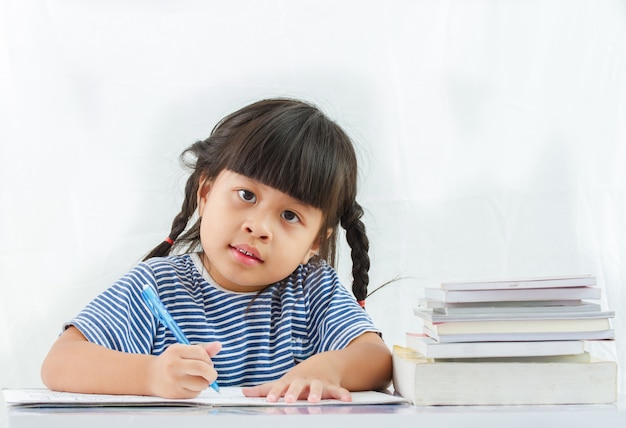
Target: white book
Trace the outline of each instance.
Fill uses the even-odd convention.
[[[559,276],[526,278],[490,280],[470,281],[448,281],[441,283],[440,288],[447,290],[460,290],[501,289],[521,289],[544,288],[576,287],[583,286],[594,286],[597,284],[595,276],[589,275],[569,275],[567,276]]]
[[[538,301],[545,300],[596,300],[600,298],[601,294],[600,288],[596,287],[568,287],[566,288],[547,288],[525,289],[499,289],[477,290],[446,290],[439,288],[424,288],[424,296],[426,299],[435,300],[448,303],[471,302],[521,301],[525,301],[534,300]]]
[[[408,332],[406,336],[407,347],[415,350],[425,357],[437,359],[446,358],[487,358],[541,356],[570,355],[581,354],[585,352],[584,340],[546,341],[495,342],[476,342],[444,343],[438,342],[424,334]]]
[[[582,319],[604,319],[613,318],[615,315],[614,311],[601,311],[569,312],[562,311],[552,312],[526,312],[516,311],[488,312],[482,313],[478,312],[459,314],[451,314],[439,313],[431,310],[427,310],[416,308],[413,313],[418,317],[430,323],[459,322],[507,320],[535,320]]]
[[[610,321],[608,318],[594,318],[592,319],[559,319],[539,320],[531,319],[468,321],[432,323],[425,320],[423,323],[424,327],[428,328],[440,335],[455,334],[472,334],[509,333],[513,334],[520,333],[544,333],[567,332],[588,332],[605,331],[611,328]]]
[[[617,362],[592,358],[587,362],[573,361],[568,358],[546,362],[542,359],[537,361],[485,362],[439,362],[423,357],[411,349],[393,346],[393,383],[395,391],[416,405],[519,405],[604,404],[617,402]]]
[[[422,299],[418,299],[418,308],[431,310],[435,313],[447,314],[451,315],[456,314],[463,314],[506,313],[536,313],[547,312],[551,313],[560,312],[597,312],[601,310],[601,304],[578,300],[529,301],[478,302],[462,303],[447,303],[436,300]]]
[[[610,329],[598,331],[593,331],[545,332],[491,333],[442,334],[439,334],[423,326],[423,332],[433,339],[443,343],[464,342],[475,342],[492,341],[496,342],[509,341],[542,341],[565,340],[610,340],[615,339],[614,330]]]

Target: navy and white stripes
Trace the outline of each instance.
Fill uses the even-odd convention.
[[[356,302],[354,298],[340,283],[335,271],[325,263],[301,265],[286,280],[268,287],[260,293],[235,293],[216,286],[210,277],[204,276],[201,262],[196,254],[151,259],[138,265],[84,308],[82,312],[68,324],[77,327],[89,341],[118,351],[159,355],[176,341],[172,334],[161,325],[144,304],[140,294],[144,284],[149,284],[156,289],[160,298],[191,343],[222,342],[222,350],[213,360],[221,386],[243,386],[257,384],[277,379],[299,362],[319,352],[342,349],[352,340],[364,332],[377,331],[368,315]]]

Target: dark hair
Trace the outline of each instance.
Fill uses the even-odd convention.
[[[167,255],[176,249],[190,251],[199,245],[199,220],[187,229],[188,224],[197,207],[197,193],[201,180],[216,178],[221,171],[226,169],[259,181],[321,210],[324,217],[319,233],[320,257],[334,266],[336,262],[337,227],[341,225],[346,230],[346,239],[351,248],[353,284],[353,293],[358,301],[365,300],[369,279],[368,272],[370,265],[368,253],[369,243],[362,220],[363,208],[356,202],[357,184],[357,162],[353,145],[346,133],[316,107],[301,101],[289,99],[268,99],[251,104],[227,116],[217,124],[207,139],[194,143],[181,154],[181,160],[192,172],[186,183],[185,198],[180,212],[173,221],[168,239],[157,246],[144,259]],[[329,228],[333,232],[327,236]]]

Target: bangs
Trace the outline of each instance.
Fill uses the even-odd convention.
[[[346,165],[340,165],[337,159],[346,159],[346,148],[352,145],[340,143],[348,140],[346,135],[332,122],[317,110],[307,105],[299,105],[286,109],[274,109],[251,120],[229,137],[232,145],[237,147],[223,164],[226,168],[279,190],[302,202],[320,209],[325,212],[335,211],[337,207],[332,206],[354,172],[349,170]]]

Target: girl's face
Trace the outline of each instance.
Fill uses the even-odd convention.
[[[319,249],[318,235],[324,218],[321,210],[301,202],[282,192],[247,177],[225,169],[212,181],[201,182],[198,193],[198,205],[201,218],[200,234],[204,255],[204,264],[212,278],[223,288],[238,292],[254,292],[283,279],[293,272],[300,263],[306,263]]]

